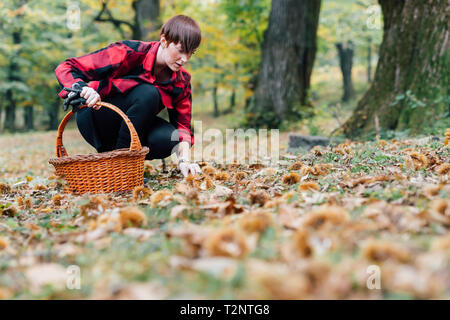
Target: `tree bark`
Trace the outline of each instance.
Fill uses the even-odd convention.
[[[336,47],[338,51],[339,60],[341,72],[343,77],[343,94],[342,101],[345,102],[349,101],[354,95],[354,92],[352,80],[352,68],[353,62],[354,48],[353,43],[351,41],[344,43],[336,43]]]
[[[448,21],[450,21],[450,0],[432,0],[428,1],[402,0],[395,1],[387,0],[379,0],[384,18],[384,30],[382,43],[380,47],[379,58],[373,82],[370,88],[359,102],[353,114],[343,127],[343,132],[350,137],[362,134],[373,132],[375,115],[379,118],[380,129],[400,130],[409,129],[411,134],[416,134],[421,132],[436,120],[436,116],[446,111],[446,102],[449,96],[449,38]]]
[[[317,48],[317,31],[321,0],[273,0],[268,28],[265,34],[262,50],[262,57],[254,99],[254,105],[249,115],[249,123],[256,126],[278,127],[283,121],[289,118],[300,118],[299,107],[308,103],[307,98],[311,74]]]

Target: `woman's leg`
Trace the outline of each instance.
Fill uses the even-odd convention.
[[[147,160],[158,159],[163,159],[171,155],[174,151],[179,142],[179,136],[177,131],[175,127],[171,124],[165,120],[159,117],[156,117],[151,128],[148,133],[145,145],[149,147],[150,150],[146,157]]]
[[[85,140],[93,146],[99,152],[111,151],[119,148],[128,148],[130,144],[130,136],[128,128],[117,113],[104,107],[97,110],[90,108],[84,108],[78,112],[76,118],[78,127]],[[118,107],[126,114],[133,124],[140,138],[142,144],[145,144],[148,131],[160,109],[160,97],[157,88],[149,84],[140,84],[125,95],[119,94],[105,98],[104,101],[112,104]]]
[[[127,116],[133,124],[139,136],[141,143],[145,145],[145,140],[150,128],[152,128],[157,114],[159,113],[161,101],[160,94],[157,88],[149,84],[141,84],[132,90],[127,97],[127,101],[129,106],[126,112]],[[115,148],[117,149],[129,147],[131,142],[130,134],[129,130],[124,121],[122,121],[118,134],[117,142]]]

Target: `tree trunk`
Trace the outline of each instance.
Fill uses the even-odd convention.
[[[258,78],[257,75],[253,74],[254,75],[251,75],[250,79],[246,85],[247,89],[251,91],[251,92],[255,92],[254,91],[257,86],[257,82]],[[251,104],[252,101],[254,97],[253,93],[252,95],[249,95],[245,100],[245,104],[244,109],[247,111],[249,111]]]
[[[427,126],[433,123],[438,115],[446,111],[446,100],[449,96],[449,80],[448,63],[450,59],[449,50],[449,32],[448,28],[450,0],[432,0],[428,1],[404,0],[393,1],[389,0],[379,0],[384,18],[384,32],[379,54],[379,59],[372,85],[360,101],[353,114],[343,127],[343,132],[350,137],[374,131],[374,116],[378,116],[380,129],[402,130],[409,129],[411,134],[420,133]]]
[[[354,92],[352,80],[352,69],[354,49],[353,43],[350,41],[345,43],[336,43],[336,47],[338,51],[339,60],[341,72],[343,77],[343,94],[342,101],[345,102],[349,101],[354,95]]]
[[[34,130],[34,125],[33,106],[26,106],[24,112],[24,128],[27,132],[28,131]]]
[[[11,132],[17,131],[15,126],[16,118],[16,99],[13,92],[11,88],[6,91],[6,102],[4,126],[4,130]],[[19,71],[19,66],[16,61],[15,57],[19,55],[20,49],[11,58],[10,63],[8,71],[8,81],[13,82],[21,80],[18,75]],[[13,32],[12,35],[13,43],[18,46],[21,42],[21,34],[22,30],[21,28],[18,30]]]
[[[16,123],[16,102],[13,96],[13,94],[12,89],[8,89],[6,93],[6,103],[5,112],[4,125],[3,127],[5,131],[11,132],[15,132],[16,130],[15,121]]]
[[[0,104],[0,132],[3,131],[2,125],[1,124],[2,124],[1,119],[2,121],[3,109],[4,109],[2,105]]]
[[[116,17],[114,17],[108,7],[108,1],[102,1],[102,8],[94,19],[94,21],[105,22],[111,22],[114,26],[122,35],[123,38],[125,34],[122,29],[122,25],[128,26],[131,30],[131,36],[133,40],[141,40],[148,41],[149,33],[156,31],[160,26],[158,19],[160,12],[160,0],[134,0],[131,4],[134,14],[133,22],[126,21]]]
[[[136,10],[135,23],[139,26],[140,36],[139,40],[149,41],[151,37],[151,34],[160,28],[159,18],[160,12],[160,0],[138,0],[137,11]]]
[[[236,104],[236,91],[233,87],[232,92],[230,98],[230,102],[228,110],[229,113],[233,112]]]
[[[367,61],[367,82],[370,83],[371,81],[371,76],[372,70],[371,66],[372,54],[372,41],[371,37],[368,37],[368,44]]]
[[[307,104],[307,94],[310,84],[310,78],[317,48],[317,41],[316,37],[321,0],[273,0],[268,28],[265,34],[262,50],[262,56],[255,95],[254,104],[248,119],[250,125],[276,127],[289,117],[299,118],[299,106]]]
[[[58,98],[53,102],[48,110],[49,122],[48,126],[48,130],[57,130],[59,125],[58,117],[60,106],[60,99]]]
[[[214,86],[212,90],[212,94],[214,109],[214,117],[218,117],[219,116],[218,101],[217,93],[218,87],[217,83],[215,82]]]

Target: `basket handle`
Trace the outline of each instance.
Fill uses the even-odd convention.
[[[123,111],[122,111],[117,107],[109,103],[105,102],[98,102],[94,105],[98,105],[106,107],[118,113],[125,122],[130,132],[131,140],[130,147],[129,151],[138,151],[142,149],[142,146],[140,142],[139,137],[132,123]],[[56,141],[56,155],[59,159],[59,157],[68,156],[67,152],[63,144],[62,138],[63,132],[67,123],[73,115],[73,111],[69,111],[62,120],[58,128],[58,133]],[[88,105],[84,105],[78,108],[80,109],[84,108]]]

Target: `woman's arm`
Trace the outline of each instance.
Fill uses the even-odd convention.
[[[75,58],[70,58],[59,64],[55,70],[55,74],[61,86],[69,87],[78,82],[82,87],[87,86],[87,82],[98,80],[104,80],[110,76],[115,71],[124,65],[123,63],[127,61],[126,67],[131,67],[131,62],[136,61],[136,56],[130,56],[138,52],[136,50],[139,46],[139,41],[125,40],[110,44],[106,47],[85,55]],[[69,93],[63,89],[58,95],[62,98],[66,98]],[[107,86],[101,89],[108,90]],[[100,95],[102,95],[102,90],[99,90]]]
[[[178,145],[177,154],[179,161],[178,166],[183,175],[186,177],[189,173],[194,174],[202,172],[198,165],[190,161],[190,148],[194,143],[194,136],[191,130],[192,99],[190,82],[189,82],[182,95],[176,103],[173,112],[169,112],[169,114],[171,121],[176,127],[178,131],[180,142]]]
[[[194,143],[194,136],[191,130],[192,106],[192,102],[191,87],[190,82],[184,90],[180,97],[174,103],[174,110],[171,121],[175,125],[178,132],[180,141],[186,141],[191,147]]]

